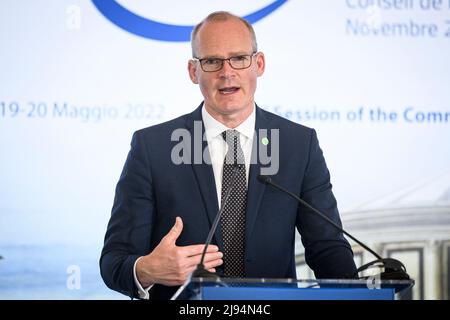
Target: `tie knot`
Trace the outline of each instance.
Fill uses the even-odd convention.
[[[222,134],[223,139],[225,140],[229,147],[233,148],[232,149],[236,148],[235,145],[239,143],[239,132],[236,130],[228,129],[230,130],[223,131]]]
[[[244,156],[240,144],[239,132],[236,130],[230,130],[232,129],[222,132],[222,137],[226,142],[228,146],[228,150],[226,154],[225,161],[226,164],[237,164],[241,165],[245,164]]]

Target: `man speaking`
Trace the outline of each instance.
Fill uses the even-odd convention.
[[[354,274],[356,270],[350,245],[337,229],[287,195],[263,184],[256,178],[261,174],[270,174],[272,178],[323,212],[337,224],[341,223],[326,164],[315,131],[260,109],[254,100],[258,77],[263,75],[265,68],[265,55],[258,51],[254,30],[248,22],[227,12],[214,12],[193,29],[191,41],[193,58],[188,62],[189,76],[194,84],[198,84],[204,99],[200,106],[191,113],[167,122],[137,131],[133,136],[129,153],[117,186],[112,213],[107,229],[100,261],[101,274],[108,287],[131,297],[150,299],[169,299],[195,269],[200,260],[206,238],[219,208],[224,205],[219,225],[205,256],[204,265],[206,269],[223,277],[274,278],[296,278],[294,245],[296,227],[300,233],[305,250],[306,262],[318,278],[343,278]],[[269,149],[271,154],[263,157],[260,151]],[[230,188],[227,202],[223,199]]]

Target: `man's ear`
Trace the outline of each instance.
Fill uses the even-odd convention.
[[[261,52],[259,52],[256,57],[257,71],[257,77],[262,76],[265,70],[265,57],[263,53]]]
[[[198,84],[197,70],[198,64],[193,60],[189,60],[188,65],[188,70],[191,81],[195,84]]]

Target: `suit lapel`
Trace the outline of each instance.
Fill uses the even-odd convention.
[[[268,129],[269,122],[260,108],[256,106],[256,117],[255,132],[252,149],[252,156],[249,175],[247,199],[246,222],[245,234],[246,242],[248,242],[252,233],[265,189],[265,184],[259,182],[257,178],[261,171],[261,164],[258,157],[258,148],[259,142],[264,137],[259,135],[259,129]]]
[[[211,164],[206,164],[202,157],[203,156],[203,152],[207,146],[207,141],[203,141],[204,131],[205,131],[201,115],[202,103],[196,110],[189,115],[186,122],[186,126],[191,134],[191,151],[193,151],[190,157],[192,163],[191,165],[193,169],[206,211],[209,222],[211,227],[218,211],[218,201],[213,169]],[[223,251],[223,242],[221,233],[220,222],[214,236],[215,240],[221,251]],[[196,150],[195,143],[197,143],[202,142],[201,146],[200,155],[198,149]],[[197,152],[197,159],[196,157],[194,153]]]

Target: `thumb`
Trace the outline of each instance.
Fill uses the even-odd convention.
[[[168,233],[165,238],[170,242],[175,243],[178,238],[180,235],[183,229],[183,223],[181,218],[180,217],[176,217],[176,221],[174,225]]]

